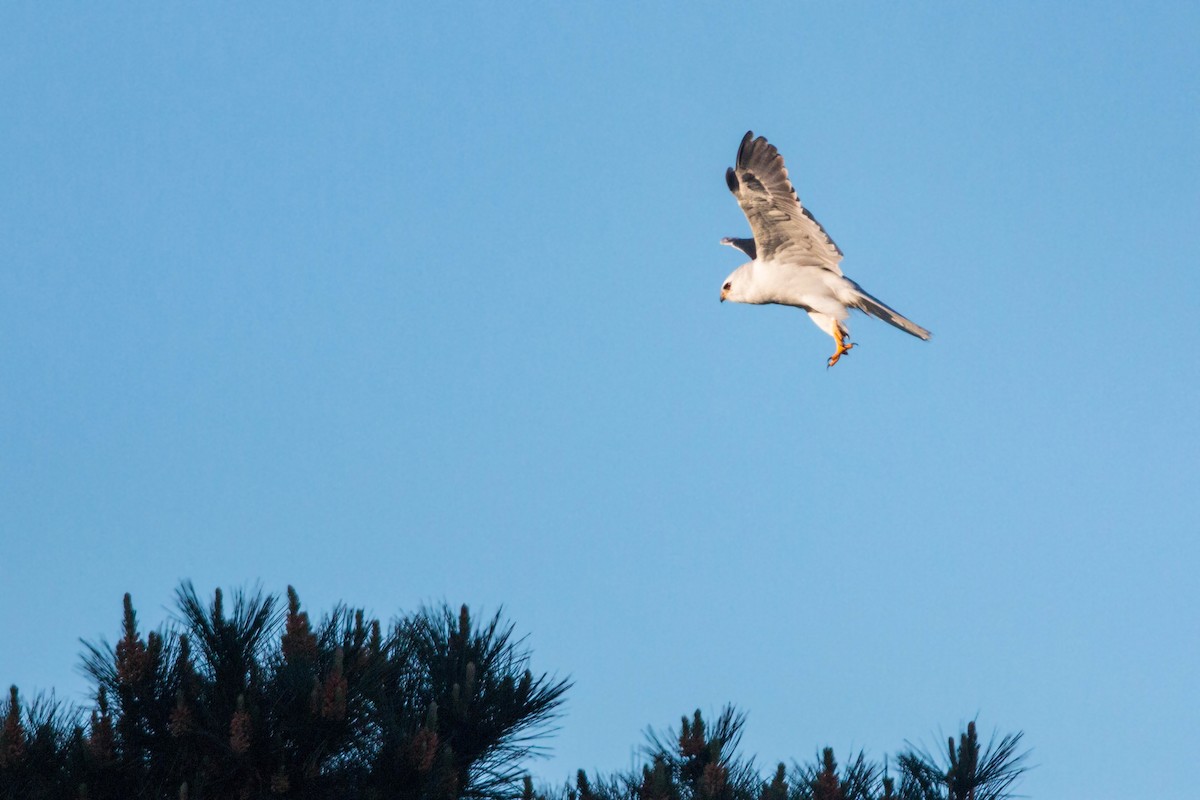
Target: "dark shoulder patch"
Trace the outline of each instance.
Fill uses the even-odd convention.
[[[741,181],[752,191],[769,195],[767,188],[754,172],[743,171]]]

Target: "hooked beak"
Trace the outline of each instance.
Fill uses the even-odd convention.
[[[726,301],[728,292],[724,289],[722,289],[720,297],[720,302],[723,302],[722,303]]]

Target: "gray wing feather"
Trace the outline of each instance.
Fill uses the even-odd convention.
[[[931,339],[931,332],[916,324],[882,302],[865,292],[857,283],[850,281],[861,295],[853,306],[923,340]]]
[[[755,138],[752,131],[747,131],[738,150],[736,167],[728,169],[726,175],[727,185],[738,201],[751,226],[759,258],[794,262],[798,265],[817,266],[841,275],[840,262],[843,254],[820,224],[800,203],[778,150],[763,137]]]
[[[756,247],[754,239],[750,238],[725,237],[721,241],[721,243],[735,248],[741,251],[751,258],[752,260],[756,258]]]

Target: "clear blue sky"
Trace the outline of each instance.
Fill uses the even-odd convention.
[[[680,14],[669,4],[479,4],[445,12],[440,4],[3,4],[0,16],[0,682],[85,700],[78,639],[115,638],[126,590],[150,625],[161,623],[180,578],[202,587],[294,584],[315,613],[341,599],[384,616],[440,600],[505,611],[528,636],[538,667],[575,679],[553,759],[535,766],[545,779],[626,766],[644,728],[732,701],[750,713],[745,746],[766,762],[812,755],[820,745],[893,753],[907,739],[932,745],[977,713],[984,731],[1025,729],[1037,766],[1021,787],[1035,797],[1185,796],[1194,790],[1200,657],[1200,324],[1200,13],[1194,3],[695,4]],[[927,344],[864,316],[851,320],[856,351],[826,372],[832,342],[795,309],[718,304],[719,285],[740,259],[717,241],[748,229],[722,177],[748,127],[780,146],[802,197],[846,252],[845,273],[936,334]]]

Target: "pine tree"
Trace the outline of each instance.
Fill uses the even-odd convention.
[[[833,748],[824,748],[819,759],[814,763],[796,766],[796,791],[794,800],[876,800],[882,790],[881,767],[867,760],[865,753],[860,751],[839,771]]]
[[[904,800],[1001,800],[1011,796],[1010,789],[1023,772],[1028,753],[1018,751],[1023,734],[1004,735],[998,742],[994,738],[984,749],[979,746],[975,722],[971,721],[956,743],[954,736],[948,739],[945,761],[941,760],[922,750],[910,750],[900,755],[898,760],[902,774],[900,796]]]
[[[447,608],[427,609],[396,621],[385,633],[380,622],[341,605],[314,627],[291,586],[284,612],[275,598],[259,592],[235,592],[229,605],[219,590],[204,604],[186,582],[177,592],[178,618],[168,629],[142,634],[130,595],[124,597],[120,637],[115,645],[87,644],[83,666],[97,687],[87,725],[42,703],[24,713],[15,686],[0,710],[0,800],[81,797],[91,800],[182,797],[198,800],[252,797],[307,798],[514,798],[525,792],[520,762],[539,751],[539,740],[558,711],[569,683],[531,672],[528,653],[498,614],[479,625],[464,605],[456,615]]]
[[[87,644],[83,667],[95,684],[94,705],[85,712],[42,697],[25,704],[14,686],[0,705],[0,800],[73,800],[294,798],[298,800],[545,800],[552,795],[568,800],[1003,800],[1025,769],[1020,732],[980,746],[974,721],[937,757],[910,748],[898,757],[899,786],[883,766],[858,752],[842,767],[828,747],[811,764],[777,767],[766,779],[739,749],[745,716],[728,706],[711,722],[697,710],[674,730],[647,732],[643,765],[627,772],[590,776],[583,770],[560,792],[537,791],[523,768],[559,711],[569,682],[532,672],[529,653],[499,613],[481,622],[465,607],[423,609],[387,625],[340,604],[315,625],[290,586],[284,603],[261,592],[235,592],[229,605],[220,589],[205,604],[187,582],[177,590],[177,620],[160,631],[142,632],[130,595],[124,595],[117,645]]]
[[[794,765],[790,772],[780,763],[768,781],[762,778],[751,760],[737,753],[745,717],[727,706],[712,726],[698,712],[682,719],[678,732],[649,733],[644,753],[648,762],[632,772],[590,776],[580,770],[573,785],[559,793],[566,800],[999,800],[1008,796],[1013,783],[1022,774],[1025,755],[1016,753],[1022,734],[1009,735],[981,751],[972,722],[956,741],[951,738],[946,766],[910,750],[900,756],[900,792],[885,760],[882,764],[871,760],[861,750],[840,767],[832,749],[825,747],[813,762]]]

